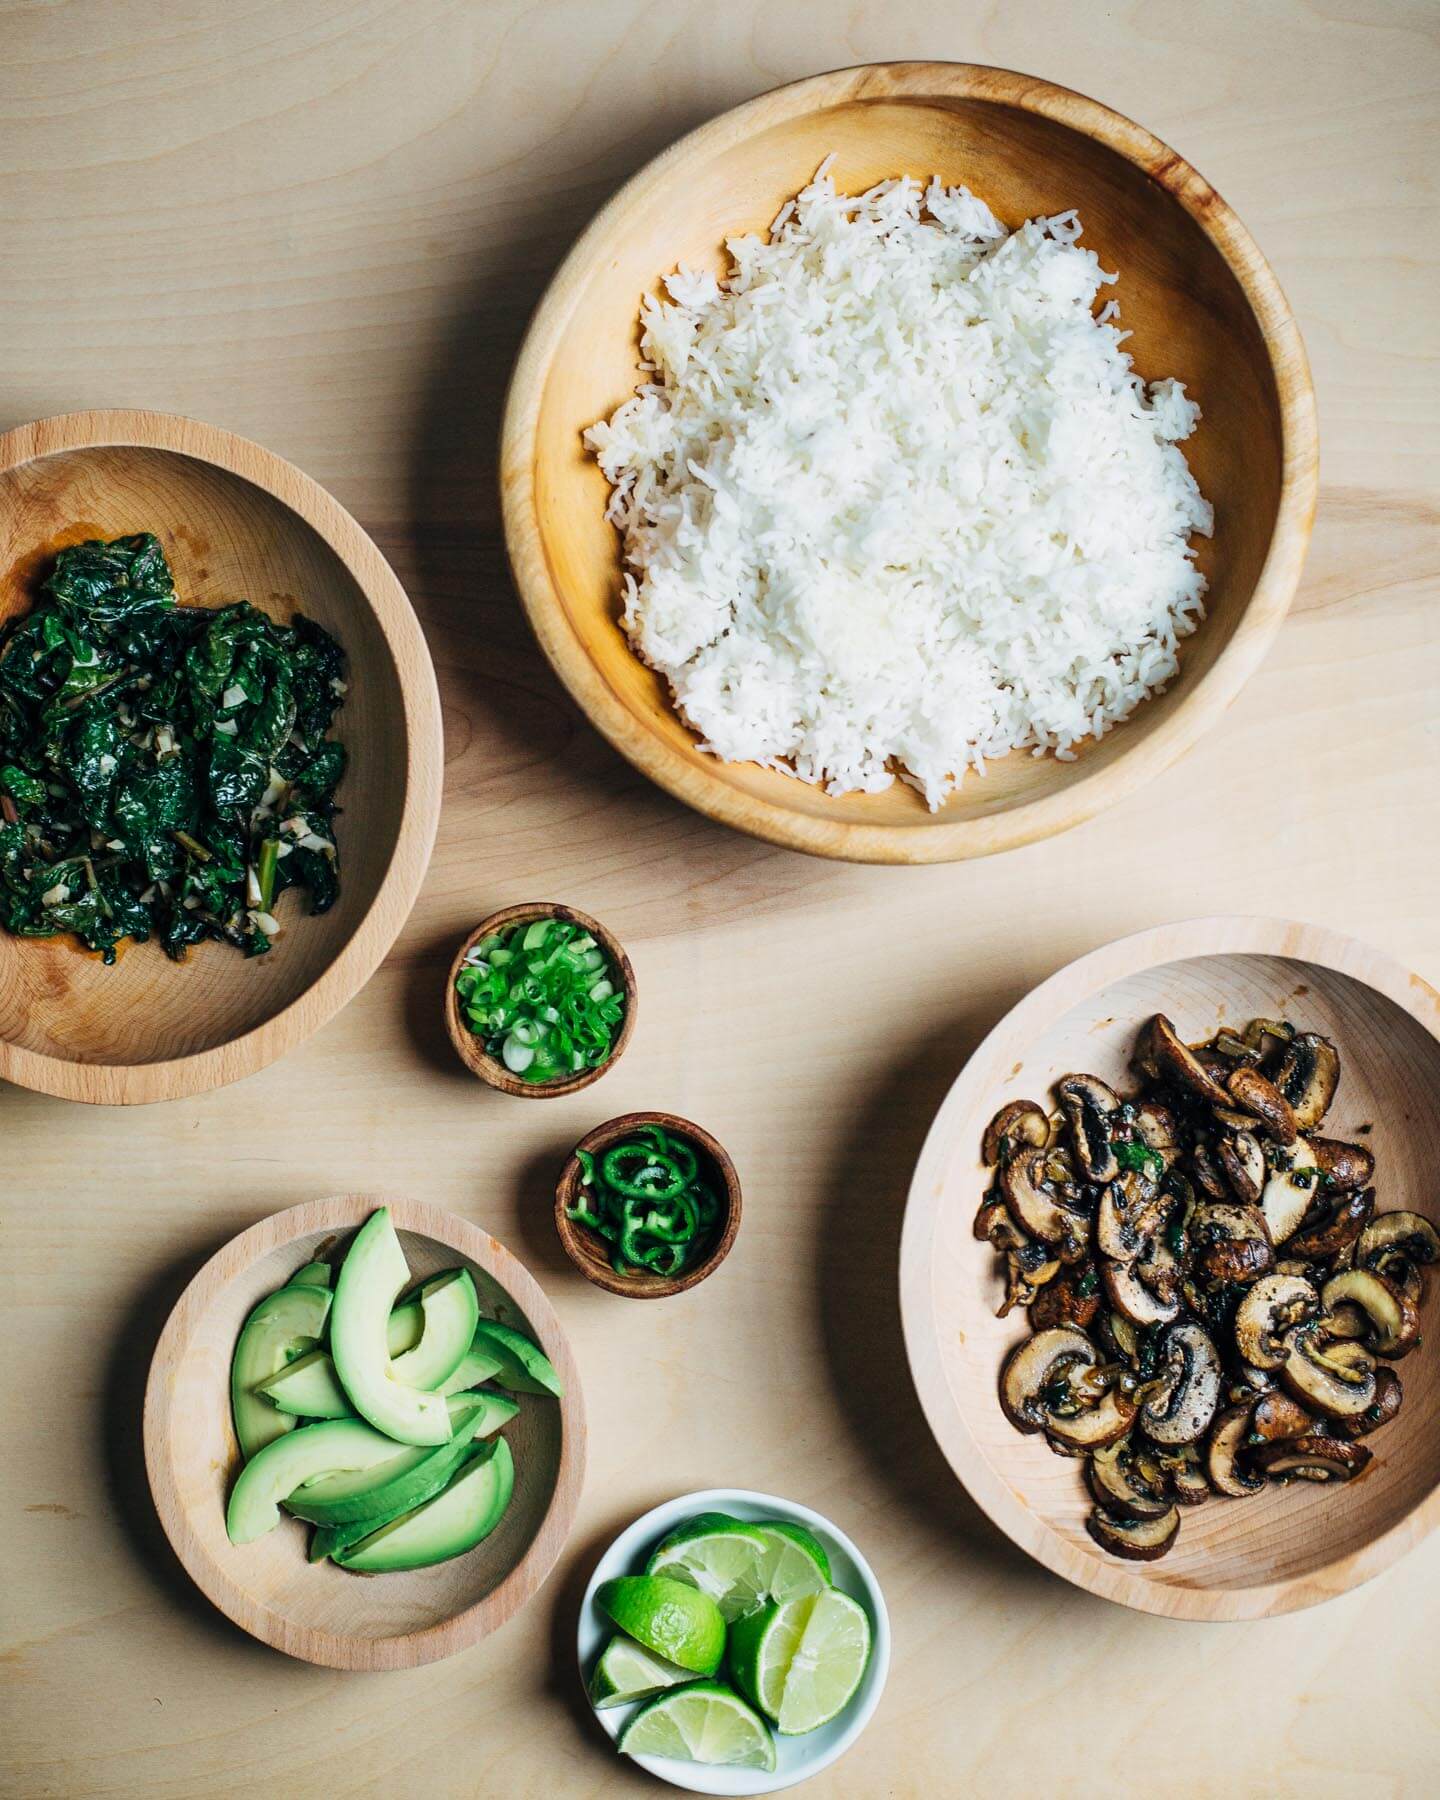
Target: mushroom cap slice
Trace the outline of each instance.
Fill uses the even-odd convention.
[[[1286,1337],[1286,1358],[1281,1370],[1281,1380],[1300,1404],[1329,1417],[1354,1418],[1365,1412],[1374,1403],[1376,1387],[1375,1363],[1356,1345],[1335,1339],[1327,1333],[1323,1317],[1294,1326]]]
[[[1410,1210],[1395,1210],[1375,1215],[1361,1233],[1356,1250],[1356,1261],[1362,1266],[1370,1266],[1375,1257],[1386,1252],[1402,1254],[1409,1263],[1427,1265],[1440,1260],[1440,1233],[1428,1218]]]
[[[1107,1260],[1102,1265],[1102,1276],[1107,1294],[1114,1309],[1133,1325],[1143,1327],[1171,1323],[1179,1314],[1179,1298],[1173,1293],[1166,1297],[1142,1280],[1138,1263]]]
[[[1253,1406],[1250,1425],[1252,1440],[1267,1443],[1301,1436],[1313,1431],[1316,1426],[1315,1417],[1288,1394],[1278,1391],[1263,1395]]]
[[[1150,1561],[1166,1555],[1179,1533],[1180,1513],[1174,1505],[1156,1518],[1136,1520],[1124,1517],[1106,1507],[1096,1505],[1087,1519],[1087,1529],[1101,1548],[1114,1555],[1129,1560]]]
[[[1222,1384],[1222,1369],[1213,1343],[1202,1327],[1190,1320],[1170,1327],[1161,1346],[1162,1373],[1155,1389],[1146,1401],[1141,1413],[1141,1428],[1159,1444],[1191,1444],[1203,1436],[1218,1408]]]
[[[1397,1415],[1403,1403],[1403,1387],[1398,1373],[1387,1367],[1377,1368],[1375,1398],[1371,1407],[1357,1417],[1329,1422],[1328,1429],[1331,1434],[1349,1439],[1365,1436],[1387,1423]]]
[[[1236,1348],[1245,1362],[1261,1370],[1276,1370],[1285,1362],[1288,1352],[1284,1339],[1290,1328],[1314,1316],[1320,1309],[1320,1296],[1309,1282],[1299,1277],[1275,1274],[1263,1278],[1250,1287],[1237,1308],[1234,1325]]]
[[[1298,1129],[1303,1132],[1314,1130],[1323,1120],[1333,1101],[1340,1077],[1340,1059],[1334,1043],[1319,1034],[1305,1031],[1292,1039],[1275,1073],[1274,1085],[1291,1107]]]
[[[1315,1155],[1307,1139],[1300,1137],[1290,1146],[1272,1150],[1268,1158],[1270,1171],[1261,1200],[1261,1209],[1273,1243],[1280,1246],[1298,1229],[1317,1192],[1318,1174]]]
[[[1374,1153],[1366,1146],[1320,1136],[1311,1136],[1309,1142],[1328,1189],[1332,1192],[1365,1187],[1373,1177],[1375,1166]]]
[[[1012,1351],[1003,1368],[1000,1385],[1002,1405],[1011,1422],[1022,1432],[1035,1432],[1045,1428],[1049,1421],[1043,1390],[1070,1365],[1093,1366],[1098,1360],[1097,1350],[1085,1333],[1072,1327],[1058,1327],[1029,1336]]]
[[[1147,1481],[1137,1467],[1130,1440],[1127,1436],[1091,1454],[1087,1466],[1087,1480],[1093,1496],[1102,1507],[1125,1518],[1150,1519],[1161,1517],[1171,1506],[1158,1483]]]
[[[1321,1291],[1321,1300],[1328,1309],[1347,1303],[1357,1306],[1366,1314],[1370,1325],[1364,1342],[1379,1355],[1395,1358],[1405,1355],[1418,1341],[1420,1323],[1418,1309],[1404,1293],[1379,1274],[1367,1269],[1351,1269],[1333,1277]]]
[[[1120,1167],[1111,1138],[1111,1123],[1121,1106],[1119,1096],[1104,1082],[1091,1074],[1073,1073],[1061,1078],[1055,1085],[1055,1091],[1069,1126],[1074,1153],[1087,1179],[1099,1183],[1113,1181],[1119,1173]]]
[[[1096,1216],[1095,1241],[1100,1253],[1117,1261],[1131,1261],[1140,1255],[1161,1223],[1170,1204],[1152,1180],[1138,1171],[1127,1171],[1103,1188]]]
[[[1212,1105],[1230,1106],[1231,1099],[1226,1089],[1207,1069],[1197,1056],[1179,1037],[1172,1022],[1164,1014],[1156,1014],[1151,1021],[1149,1036],[1149,1057],[1161,1076]]]
[[[1042,1148],[1048,1144],[1050,1136],[1050,1122],[1043,1108],[1026,1099],[1017,1099],[1002,1106],[987,1126],[982,1141],[982,1157],[987,1166],[994,1166],[1004,1159],[1008,1149],[1012,1151],[1021,1147]]]
[[[1233,1104],[1242,1112],[1258,1119],[1272,1138],[1283,1144],[1293,1144],[1298,1134],[1298,1126],[1294,1110],[1279,1088],[1256,1069],[1249,1067],[1239,1067],[1230,1072],[1226,1085]]]
[[[1374,1208],[1375,1189],[1341,1191],[1317,1219],[1305,1221],[1286,1244],[1288,1258],[1321,1263],[1332,1262],[1357,1242]]]
[[[1030,1302],[1028,1315],[1032,1329],[1037,1331],[1064,1325],[1071,1325],[1087,1330],[1101,1306],[1100,1274],[1092,1262],[1086,1261],[1061,1268],[1057,1261],[1055,1268],[1057,1272]]]
[[[1178,1152],[1180,1146],[1179,1123],[1173,1110],[1159,1101],[1144,1100],[1135,1107],[1133,1124],[1136,1135],[1144,1145],[1162,1155]]]
[[[1047,1170],[1048,1150],[1031,1149],[1011,1158],[1001,1169],[999,1182],[1007,1207],[1018,1226],[1030,1236],[1056,1247],[1062,1261],[1075,1261],[1082,1255],[1090,1237],[1091,1222],[1088,1217],[1062,1204]]]
[[[1269,1234],[1260,1210],[1230,1202],[1200,1204],[1195,1209],[1189,1227],[1190,1259],[1194,1271],[1210,1284],[1249,1284],[1273,1271],[1276,1258]]]
[[[1231,1190],[1242,1203],[1252,1205],[1259,1201],[1263,1192],[1267,1174],[1264,1153],[1257,1138],[1251,1130],[1242,1130],[1230,1136],[1223,1136],[1216,1145],[1216,1155]]]
[[[1105,1447],[1127,1434],[1133,1425],[1137,1409],[1136,1402],[1116,1389],[1110,1389],[1099,1402],[1071,1416],[1063,1416],[1052,1411],[1047,1414],[1045,1428],[1050,1438],[1071,1449],[1092,1450]]]
[[[1169,1476],[1170,1490],[1177,1503],[1188,1506],[1203,1504],[1210,1496],[1211,1491],[1200,1458],[1198,1446],[1191,1444],[1176,1447],[1165,1454],[1165,1465]]]
[[[1250,1454],[1253,1465],[1274,1479],[1296,1478],[1319,1482],[1353,1479],[1362,1474],[1372,1461],[1371,1452],[1363,1445],[1328,1436],[1306,1435],[1269,1444],[1253,1449]]]
[[[1232,1407],[1217,1415],[1208,1434],[1206,1453],[1206,1472],[1211,1485],[1218,1494],[1233,1498],[1248,1497],[1263,1490],[1266,1482],[1242,1461],[1242,1453],[1249,1442],[1253,1404],[1246,1403]]]

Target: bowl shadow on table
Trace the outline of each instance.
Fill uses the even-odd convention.
[[[978,1559],[1001,1566],[1006,1576],[1040,1589],[1051,1579],[992,1524],[961,1485],[933,1438],[911,1379],[899,1310],[898,1271],[903,1219],[912,1173],[932,1120],[953,1081],[993,1025],[1025,992],[1019,985],[983,1014],[960,1017],[913,1046],[903,1061],[875,1071],[869,1086],[854,1099],[849,1130],[841,1136],[822,1191],[825,1197],[815,1251],[821,1333],[832,1385],[843,1419],[877,1477],[895,1489],[898,1500],[962,1568]]]

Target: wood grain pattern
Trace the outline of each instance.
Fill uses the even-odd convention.
[[[630,1112],[594,1128],[581,1139],[562,1169],[555,1188],[554,1215],[556,1229],[566,1254],[585,1277],[601,1289],[628,1298],[666,1298],[691,1291],[718,1269],[732,1249],[741,1224],[743,1198],[738,1173],[730,1155],[709,1132],[672,1112]],[[612,1145],[645,1126],[657,1126],[693,1143],[710,1159],[713,1172],[706,1174],[722,1205],[717,1229],[712,1232],[713,1244],[703,1259],[677,1277],[617,1272],[612,1266],[609,1245],[596,1233],[568,1216],[580,1197],[582,1171],[577,1152],[584,1151],[597,1158]]]
[[[297,1045],[350,999],[383,959],[408,915],[427,867],[438,819],[443,748],[435,675],[414,613],[392,570],[357,523],[310,478],[261,447],[211,426],[154,413],[122,410],[53,417],[0,436],[0,622],[32,607],[54,551],[66,543],[151,530],[162,540],[182,601],[221,606],[243,598],[284,621],[300,610],[330,630],[346,653],[350,691],[337,723],[348,757],[339,799],[343,812],[341,897],[329,914],[307,919],[298,900],[281,901],[281,934],[272,953],[253,961],[220,944],[197,945],[178,966],[155,944],[126,943],[110,968],[67,936],[33,941],[0,931],[0,1078],[64,1098],[105,1104],[165,1101],[241,1079]]]
[[[505,1623],[542,1584],[564,1547],[579,1503],[585,1467],[585,1423],[578,1371],[555,1313],[529,1272],[494,1238],[438,1206],[386,1195],[348,1195],[302,1204],[262,1221],[223,1246],[189,1284],[161,1333],[147,1382],[144,1417],[145,1455],[150,1486],[166,1534],[187,1571],[210,1600],[252,1636],[301,1660],[340,1669],[386,1671],[436,1661],[476,1643]],[[563,1398],[523,1396],[520,1414],[504,1428],[516,1461],[515,1493],[499,1527],[477,1551],[427,1569],[360,1580],[330,1563],[306,1562],[306,1531],[288,1520],[255,1543],[236,1547],[226,1536],[224,1506],[241,1463],[227,1400],[230,1362],[241,1325],[255,1305],[315,1256],[331,1257],[378,1206],[387,1206],[416,1280],[459,1264],[474,1277],[483,1313],[532,1334],[561,1376]]]
[[[678,798],[719,820],[779,845],[863,862],[928,863],[1006,850],[1073,827],[1169,765],[1220,717],[1268,650],[1297,586],[1314,513],[1319,445],[1310,372],[1294,318],[1258,246],[1217,192],[1184,160],[1142,127],[1083,96],[1032,77],[970,64],[882,63],[814,77],[759,97],[696,130],[631,179],[584,232],[547,291],[520,353],[506,408],[500,465],[506,534],[515,579],[540,643],[570,693],[617,750]],[[1174,375],[1202,405],[1203,421],[1184,453],[1218,520],[1196,558],[1209,583],[1204,626],[1183,647],[1180,675],[1166,693],[1069,760],[1015,753],[968,779],[937,813],[903,781],[880,794],[834,795],[778,772],[707,756],[676,713],[664,680],[639,662],[620,626],[621,540],[605,518],[606,484],[581,433],[631,394],[636,384],[636,299],[679,265],[725,271],[724,239],[765,228],[832,153],[838,190],[856,193],[899,173],[972,184],[1008,226],[1076,206],[1103,268],[1116,269],[1128,347],[1142,376]]]
[[[1337,1488],[1292,1484],[1241,1502],[1217,1500],[1184,1512],[1179,1542],[1161,1561],[1131,1564],[1101,1553],[1084,1530],[1091,1503],[1074,1462],[1052,1455],[1042,1438],[1019,1435],[1001,1413],[995,1390],[1003,1357],[1025,1334],[1024,1322],[995,1316],[1004,1291],[993,1251],[972,1233],[973,1214],[989,1180],[979,1152],[983,1129],[1004,1101],[1028,1094],[1047,1104],[1052,1084],[1070,1069],[1084,1069],[1124,1088],[1139,1027],[1163,1011],[1191,1043],[1255,1017],[1285,1017],[1331,1038],[1341,1053],[1342,1080],[1326,1129],[1345,1139],[1371,1123],[1381,1210],[1410,1209],[1439,1220],[1432,1173],[1440,1154],[1440,994],[1386,957],[1338,934],[1294,922],[1222,917],[1157,928],[1093,952],[1051,977],[1007,1015],[973,1055],[940,1110],[916,1169],[902,1243],[901,1306],[916,1384],[942,1448],[972,1496],[1006,1533],[1055,1572],[1102,1597],[1171,1617],[1212,1620],[1257,1618],[1316,1604],[1373,1577],[1440,1524],[1440,1368],[1418,1356],[1405,1362],[1405,1413],[1370,1445],[1376,1460],[1362,1480]]]
[[[0,1790],[25,1800],[462,1800],[501,1780],[508,1800],[638,1800],[659,1790],[615,1755],[577,1699],[574,1624],[590,1567],[619,1530],[655,1503],[717,1483],[753,1487],[817,1507],[866,1549],[894,1619],[894,1667],[866,1734],[803,1800],[1030,1800],[1047,1773],[1081,1800],[1127,1792],[1163,1746],[1195,1800],[1431,1800],[1440,1747],[1432,1668],[1440,1537],[1320,1611],[1206,1628],[1101,1602],[1026,1556],[964,1495],[918,1404],[900,1330],[895,1269],[906,1193],[927,1128],[971,1050],[1024,993],[1081,953],[1158,921],[1232,910],[1317,919],[1440,981],[1440,505],[1440,234],[1433,233],[1440,56],[1430,0],[1246,0],[770,1],[234,0],[0,0],[0,212],[5,234],[0,426],[92,404],[155,407],[215,421],[304,466],[365,526],[414,600],[435,662],[446,723],[445,808],[423,893],[382,967],[345,1010],[279,1062],[232,1086],[155,1108],[87,1109],[0,1089],[0,1514]],[[1270,653],[1219,726],[1164,775],[1063,837],[965,864],[893,870],[786,853],[717,825],[662,793],[587,726],[537,648],[507,573],[495,482],[502,396],[532,308],[575,239],[619,185],[678,136],[743,100],[820,68],[936,56],[1035,70],[1142,120],[1211,179],[1256,236],[1302,323],[1324,425],[1322,495],[1301,588]],[[339,1191],[410,1193],[464,1215],[518,1251],[552,1298],[581,1369],[591,1422],[586,1488],[569,1544],[547,1585],[497,1636],[428,1668],[345,1675],[289,1660],[230,1625],[172,1557],[146,1484],[138,1421],[154,1339],[187,1281],[220,1244],[278,1208]],[[634,960],[646,1015],[609,1083],[551,1106],[514,1105],[459,1066],[437,1007],[455,946],[484,913],[540,894],[563,898],[610,924]],[[745,1225],[722,1272],[690,1295],[638,1307],[594,1289],[563,1257],[552,1223],[554,1176],[577,1138],[612,1112],[668,1107],[713,1129],[745,1178]],[[1077,1670],[1104,1667],[1084,1751],[1027,1754],[1075,1710]]]

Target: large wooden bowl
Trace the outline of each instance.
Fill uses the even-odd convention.
[[[315,481],[261,447],[204,424],[153,413],[113,410],[56,417],[0,436],[0,621],[28,609],[58,547],[85,539],[152,529],[164,544],[182,599],[212,605],[244,598],[280,619],[302,610],[336,635],[348,658],[349,691],[335,728],[350,758],[339,790],[342,897],[328,914],[309,919],[300,897],[281,898],[282,934],[268,955],[249,961],[223,943],[199,946],[178,966],[153,942],[127,945],[112,968],[67,939],[22,940],[0,930],[0,1078],[63,1097],[96,1102],[147,1102],[201,1092],[254,1072],[308,1036],[358,992],[388,951],[411,908],[426,869],[438,821],[443,759],[439,704],[433,669],[417,620],[395,575],[361,527]]]
[[[1345,1591],[1380,1572],[1440,1522],[1440,1287],[1433,1281],[1424,1307],[1427,1344],[1403,1362],[1404,1406],[1398,1418],[1367,1441],[1376,1460],[1362,1478],[1343,1487],[1294,1483],[1240,1500],[1216,1498],[1183,1511],[1178,1545],[1151,1564],[1120,1561],[1101,1553],[1084,1530],[1090,1504],[1078,1464],[1013,1429],[1000,1410],[997,1385],[1003,1357],[1026,1334],[1023,1320],[994,1317],[1004,1291],[991,1247],[973,1238],[973,1216],[990,1177],[979,1156],[982,1131],[1002,1101],[1023,1096],[1045,1101],[1050,1082],[1075,1069],[1126,1087],[1137,1025],[1162,1010],[1190,1042],[1253,1016],[1286,1016],[1333,1039],[1341,1053],[1342,1079],[1325,1130],[1343,1138],[1370,1123],[1380,1210],[1410,1208],[1440,1222],[1435,1173],[1440,1153],[1440,994],[1363,944],[1317,927],[1266,919],[1212,918],[1158,928],[1111,944],[1073,963],[1036,989],[998,1025],[967,1064],[939,1111],[917,1165],[906,1213],[901,1262],[901,1300],[908,1354],[921,1400],[941,1448],[973,1498],[1020,1547],[1080,1587],[1142,1610],[1198,1620],[1254,1618],[1308,1606]]]
[[[176,1306],[158,1342],[145,1394],[144,1437],[148,1478],[163,1527],[190,1576],[213,1603],[252,1636],[294,1657],[336,1668],[374,1670],[425,1664],[467,1648],[506,1622],[546,1579],[569,1534],[584,1482],[585,1426],[578,1371],[556,1315],[538,1284],[518,1260],[479,1227],[437,1206],[388,1196],[347,1195],[301,1205],[261,1221],[226,1244],[197,1274]],[[520,1395],[520,1413],[504,1429],[517,1467],[514,1497],[500,1527],[473,1552],[430,1568],[372,1577],[306,1561],[306,1531],[289,1519],[256,1543],[234,1547],[225,1533],[225,1503],[240,1461],[231,1421],[228,1389],[230,1361],[242,1323],[253,1306],[315,1255],[328,1254],[381,1205],[388,1206],[412,1272],[418,1279],[447,1267],[466,1266],[476,1282],[483,1312],[529,1331],[562,1377],[564,1399]]]
[[[1007,849],[1079,823],[1168,765],[1216,720],[1260,661],[1293,597],[1313,516],[1317,477],[1316,411],[1303,346],[1285,299],[1249,234],[1213,189],[1175,153],[1131,121],[1075,93],[1011,72],[958,64],[900,62],[819,75],[757,98],[691,133],[643,170],[604,208],[565,261],[535,317],[514,376],[503,429],[502,484],[506,533],[515,578],[540,644],[594,725],[643,772],[696,809],[771,842],[827,856],[874,862],[930,863]],[[1205,625],[1183,648],[1181,673],[1169,691],[1068,763],[1016,753],[970,779],[938,814],[900,782],[883,794],[835,797],[776,772],[706,757],[673,708],[664,682],[635,657],[619,624],[619,536],[603,517],[609,489],[580,435],[636,388],[639,299],[681,262],[722,271],[725,237],[764,228],[832,151],[842,192],[903,173],[969,185],[1009,224],[1078,206],[1088,243],[1121,279],[1117,292],[1140,374],[1182,378],[1205,416],[1184,452],[1217,513],[1216,535],[1198,558],[1211,584]]]

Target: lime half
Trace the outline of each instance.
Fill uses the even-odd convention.
[[[824,1589],[829,1583],[829,1564],[821,1546],[804,1528],[776,1522],[745,1523],[722,1514],[706,1513],[686,1522],[667,1536],[648,1562],[647,1573],[690,1583],[714,1599],[727,1623],[746,1616],[772,1599],[783,1600]]]
[[[713,1681],[702,1681],[663,1695],[647,1704],[626,1727],[618,1741],[619,1750],[629,1755],[668,1757],[700,1763],[773,1771],[776,1766],[775,1744],[768,1726],[752,1707],[727,1687]]]
[[[691,1584],[648,1574],[613,1578],[601,1584],[596,1593],[596,1603],[619,1629],[652,1653],[692,1673],[712,1675],[719,1666],[725,1647],[725,1623],[714,1601]]]
[[[769,1608],[733,1628],[730,1645],[731,1667],[737,1681],[776,1723],[781,1734],[796,1735],[811,1732],[835,1718],[853,1698],[866,1671],[872,1646],[869,1616],[852,1598],[831,1588],[817,1595],[804,1595]]]
[[[622,1635],[611,1639],[597,1662],[590,1685],[590,1698],[598,1710],[652,1697],[673,1686],[693,1679],[692,1673],[654,1654]]]

